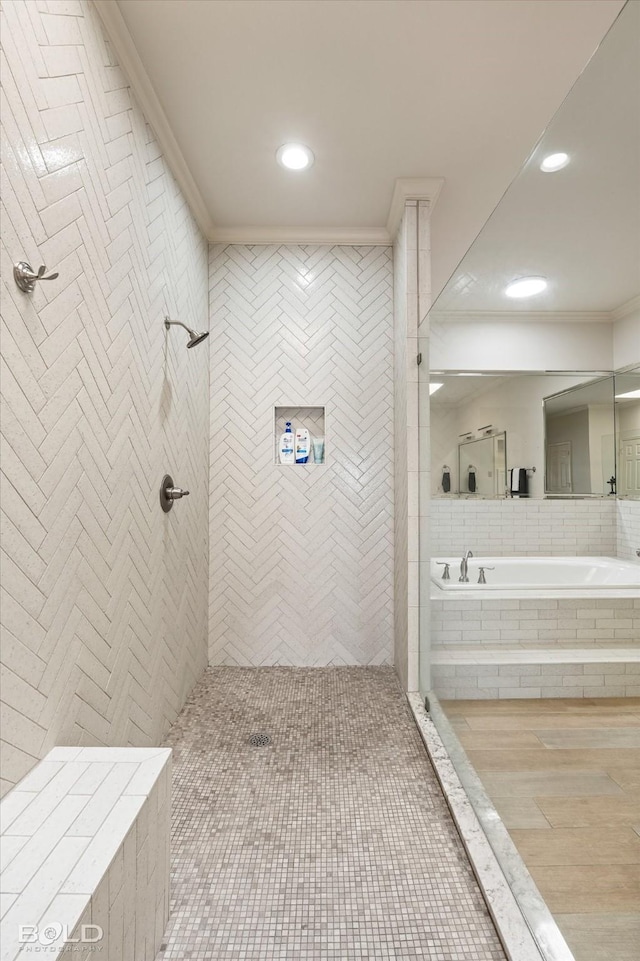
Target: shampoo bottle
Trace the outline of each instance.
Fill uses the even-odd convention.
[[[298,428],[295,433],[295,464],[305,464],[309,461],[310,445],[310,433],[308,429],[304,428]]]
[[[295,459],[294,436],[292,429],[291,422],[286,422],[285,431],[282,435],[279,447],[280,464],[295,464]]]

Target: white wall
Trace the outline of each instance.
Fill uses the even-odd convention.
[[[112,55],[92,4],[83,0],[52,4],[14,0],[3,5],[3,140],[5,147],[2,229],[2,434],[3,450],[2,757],[5,789],[19,779],[55,744],[154,745],[164,736],[206,663],[208,358],[205,347],[187,352],[182,331],[166,336],[162,321],[165,312],[198,329],[207,325],[207,248]],[[60,277],[25,295],[13,283],[12,264],[23,259],[59,272]],[[167,516],[159,509],[158,490],[165,470],[192,493]]]
[[[640,307],[632,313],[616,322],[613,326],[613,362],[615,370],[634,364],[640,364]]]
[[[210,663],[315,665],[392,663],[393,659],[393,358],[392,259],[390,247],[361,247],[269,246],[212,246],[210,254],[211,369]],[[273,406],[326,406],[326,466],[286,467],[274,465]]]
[[[640,398],[636,401],[616,404],[617,429],[622,434],[640,429]]]
[[[577,493],[592,493],[591,474],[589,412],[586,407],[580,410],[557,414],[547,419],[547,441],[549,445],[567,443],[571,444],[571,466],[572,490]]]
[[[581,323],[522,321],[450,321],[444,322],[431,321],[431,369],[496,371],[511,370],[533,371],[538,370],[611,370],[613,363],[612,325],[607,323]]]

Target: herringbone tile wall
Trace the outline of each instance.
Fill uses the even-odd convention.
[[[186,351],[183,331],[165,332],[161,319],[166,312],[198,329],[207,325],[207,248],[105,41],[93,6],[85,0],[10,0],[3,4],[3,69],[2,354],[3,694],[2,717],[4,788],[19,779],[53,744],[159,744],[206,664],[207,609],[208,397],[207,347]],[[58,280],[40,284],[33,294],[22,294],[12,280],[12,263],[22,259],[60,271]],[[159,510],[158,489],[165,469],[192,494],[166,515]]]
[[[393,341],[391,249],[383,247],[212,246],[210,256],[211,368],[210,663],[215,664],[261,665],[381,664],[393,661]],[[326,406],[327,466],[285,467],[274,465],[273,406]]]

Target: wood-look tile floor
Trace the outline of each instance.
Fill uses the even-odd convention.
[[[575,699],[442,701],[442,705],[467,754],[578,961],[637,961],[640,956],[640,698]]]

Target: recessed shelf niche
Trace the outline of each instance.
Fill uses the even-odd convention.
[[[274,459],[277,466],[293,468],[303,468],[323,466],[327,463],[326,426],[325,406],[274,406]],[[325,443],[324,456],[321,464],[315,464],[313,457],[313,443],[311,443],[311,449],[308,463],[302,464],[284,465],[280,464],[279,451],[280,438],[284,432],[287,420],[291,422],[293,432],[298,428],[305,428],[309,430],[312,442],[314,438],[324,438]]]

